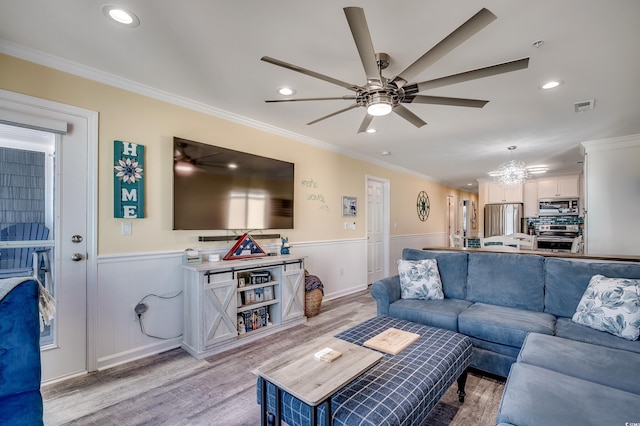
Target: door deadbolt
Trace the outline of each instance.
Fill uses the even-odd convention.
[[[71,239],[72,242],[75,243],[81,243],[83,241],[83,237],[80,235],[73,235]]]
[[[73,253],[71,257],[71,260],[74,261],[80,261],[84,259],[84,256],[80,253]]]

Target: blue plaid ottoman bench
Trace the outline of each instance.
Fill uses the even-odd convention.
[[[458,393],[460,401],[464,402],[464,387],[466,379],[466,371],[471,362],[472,342],[467,336],[448,330],[430,327],[391,317],[378,316],[340,333],[334,337],[359,345],[391,327],[419,334],[421,337],[397,355],[385,354],[382,360],[331,397],[332,419],[326,419],[326,408],[324,404],[318,407],[318,424],[330,424],[347,426],[360,425],[380,426],[385,425],[422,425],[429,413],[452,384],[457,380],[459,388]],[[310,424],[311,410],[309,406],[284,391],[281,398],[281,417],[289,426],[306,426]],[[274,385],[267,383],[267,408],[270,413],[275,413],[276,390]],[[257,389],[258,405],[261,401],[262,379],[258,378]]]

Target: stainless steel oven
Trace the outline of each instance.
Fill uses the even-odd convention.
[[[537,238],[537,244],[538,250],[556,252],[571,252],[572,246],[579,233],[579,225],[559,225],[541,224],[539,227],[539,235]]]

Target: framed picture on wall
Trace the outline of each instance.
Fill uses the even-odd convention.
[[[342,199],[342,216],[357,216],[357,197],[343,196]]]

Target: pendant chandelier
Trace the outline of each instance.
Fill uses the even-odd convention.
[[[523,184],[530,176],[529,172],[524,162],[513,159],[513,152],[516,148],[516,146],[509,146],[508,149],[510,152],[510,160],[500,165],[496,171],[489,173],[494,179],[506,186],[515,186]]]

